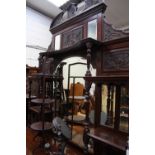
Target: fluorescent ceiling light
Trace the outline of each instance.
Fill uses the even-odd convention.
[[[59,7],[64,4],[64,3],[68,1],[69,0],[47,0],[52,3],[58,7]]]

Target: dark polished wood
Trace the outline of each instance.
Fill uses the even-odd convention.
[[[95,102],[94,106],[95,116],[94,132],[89,133],[89,120],[82,123],[88,123],[84,133],[85,153],[88,148],[87,144],[87,137],[92,138],[94,142],[94,151],[96,155],[123,155],[125,154],[127,138],[129,134],[127,133],[123,134],[120,130],[120,123],[121,115],[120,117],[121,107],[121,87],[125,85],[129,86],[129,39],[128,34],[121,31],[116,30],[109,24],[104,20],[104,14],[106,7],[104,3],[99,0],[98,1],[92,0],[91,1],[87,0],[77,1],[73,4],[71,0],[61,7],[64,9],[53,21],[51,25],[50,30],[52,34],[52,40],[47,51],[48,52],[40,53],[39,61],[40,67],[42,63],[43,64],[45,56],[52,59],[52,68],[54,72],[61,61],[67,58],[74,56],[78,56],[87,59],[87,72],[84,78],[85,80],[86,99],[89,107],[90,94],[89,93],[92,83],[95,83]],[[105,127],[101,129],[100,121],[101,117],[100,117],[102,109],[102,88],[103,84],[107,85],[108,90],[106,107],[107,117],[108,117],[106,122],[103,126]],[[94,18],[97,22],[97,40],[88,37],[88,22],[94,20]],[[55,38],[57,35],[61,35],[61,39],[60,50],[55,50]],[[90,65],[96,69],[96,76],[94,77],[91,76]],[[84,6],[81,12],[78,12],[78,7],[77,7],[80,2],[83,2]],[[116,95],[114,98],[114,91],[111,89],[116,88]],[[81,125],[81,122],[76,122],[75,121],[76,125]],[[115,106],[111,99],[115,98]],[[112,127],[107,125],[112,124]]]
[[[102,84],[106,84],[110,85],[114,84],[118,87],[116,89],[117,93],[116,100],[117,103],[115,109],[116,114],[115,115],[114,125],[113,132],[117,133],[116,139],[123,136],[119,133],[120,113],[120,91],[119,87],[122,85],[128,84],[129,82],[128,67],[126,71],[118,70],[118,72],[115,68],[111,71],[109,71],[105,72],[103,64],[102,65],[103,59],[103,49],[107,50],[109,53],[108,49],[109,50],[117,49],[118,52],[125,52],[121,49],[123,48],[127,48],[127,38],[115,40],[116,41],[104,42],[96,41],[96,40],[89,38],[87,38],[67,48],[61,49],[58,51],[54,51],[43,53],[41,53],[42,57],[44,55],[48,55],[48,57],[54,57],[55,61],[56,59],[58,60],[54,62],[57,64],[65,58],[69,56],[76,56],[76,55],[85,57],[87,60],[88,72],[90,63],[97,69],[97,76],[93,77],[89,75],[91,74],[85,74],[88,75],[84,78],[86,81],[86,86],[85,84],[87,95],[86,93],[88,101],[89,99],[89,91],[90,87],[93,82],[97,85],[96,90],[95,96],[96,95],[95,103],[97,103],[95,106],[95,125],[96,127],[100,126],[100,122],[101,102],[102,102],[101,97],[101,88]],[[120,155],[124,155],[125,150],[120,150],[121,144],[126,145],[127,138],[121,143],[116,144],[119,145],[116,147],[114,143],[110,142],[104,140],[105,137],[100,137],[104,139],[103,140],[97,139],[94,140],[94,150],[99,153],[104,151],[106,155],[114,155],[112,154]],[[87,44],[92,42],[92,46],[90,48]],[[108,103],[107,107],[109,107],[110,101],[108,101]],[[92,133],[92,137],[97,133]],[[109,136],[112,140],[113,135]],[[109,117],[110,115],[110,110],[108,113]],[[87,52],[88,49],[88,54]],[[79,125],[81,124],[80,122]],[[102,133],[102,128],[101,131]]]
[[[104,128],[95,128],[93,132],[89,133],[88,134],[89,137],[93,139],[94,143],[94,154],[97,155],[115,155],[113,154],[118,155],[125,155],[127,143],[127,136],[122,134],[120,134],[111,130]],[[104,150],[105,152],[102,151]]]
[[[106,50],[110,50],[114,49],[125,48],[129,47],[129,36],[126,36],[126,37],[114,39],[114,40],[107,41],[103,41],[103,49]]]
[[[86,50],[87,48],[86,43],[91,43],[93,48],[97,48],[102,47],[100,46],[104,43],[103,42],[95,40],[96,39],[89,38],[85,38],[87,39],[83,39],[71,46],[63,49],[57,50],[51,50],[50,52],[46,52],[40,53],[40,56],[43,56],[41,57],[45,56],[52,57],[57,56],[61,54],[67,54],[67,53],[71,54],[71,52],[75,52],[76,51],[80,52],[80,50]]]
[[[42,140],[38,146],[33,150],[33,154],[38,148],[44,148],[44,147],[46,140],[45,134],[48,130],[52,129],[52,123],[47,122],[47,120],[45,120],[45,116],[44,116],[49,110],[46,109],[46,106],[50,106],[55,101],[52,99],[46,98],[46,96],[50,97],[49,92],[48,90],[47,92],[47,82],[51,84],[53,81],[51,71],[52,73],[53,67],[53,63],[52,65],[53,59],[46,59],[46,57],[43,57],[40,67],[42,72],[33,74],[30,76],[28,78],[31,86],[32,81],[35,80],[37,81],[39,86],[38,89],[38,98],[30,100],[29,108],[30,114],[30,124],[29,122],[31,129],[32,129],[37,132],[36,138],[38,136],[42,138]],[[32,112],[38,115],[39,119],[40,122],[33,122],[32,124],[31,115],[32,117]],[[30,86],[29,96],[31,96],[31,88]],[[33,106],[36,105],[38,106]]]
[[[41,98],[36,98],[38,99],[32,99],[31,102],[37,104],[51,104],[55,102],[55,100],[54,99],[46,98],[45,99]]]
[[[88,76],[84,77],[84,79],[92,82],[99,83],[109,83],[107,82],[112,83],[116,83],[121,81],[123,84],[123,82],[127,82],[129,77],[126,75],[121,75],[123,76],[117,75],[113,76],[113,75],[109,76]]]
[[[26,98],[27,100],[32,99],[34,99],[38,97],[33,95],[29,96],[29,94],[26,94]]]
[[[26,124],[27,126],[30,122],[30,103],[31,99],[34,99],[38,97],[36,96],[31,95],[30,91],[29,94],[26,94]]]
[[[111,145],[111,146],[121,150],[124,151],[126,150],[127,142],[127,136],[113,131],[114,130],[109,130],[106,128],[95,128],[93,132],[87,134],[91,137],[96,140],[98,140],[109,145]]]
[[[74,18],[71,18],[62,23],[60,23],[55,26],[52,25],[50,29],[51,32],[54,33],[55,33],[63,29],[66,29],[64,28],[71,26],[69,25],[73,25],[82,21],[85,19],[86,19],[92,16],[98,14],[96,13],[104,12],[106,8],[106,5],[104,3],[100,3],[94,6],[95,7],[91,7],[88,9],[83,11],[81,14],[77,14]]]
[[[121,48],[123,49],[118,49],[107,51],[103,53],[102,64],[103,65],[102,68],[103,68],[102,71],[105,72],[110,72],[114,71],[117,72],[126,71],[126,73],[129,69],[129,54],[128,50],[130,49],[127,48]]]
[[[124,38],[128,36],[128,33],[126,33],[120,30],[117,30],[112,27],[114,25],[112,25],[108,23],[107,22],[104,18],[103,20],[103,31],[102,32],[103,36],[103,40],[104,42],[113,40],[121,38]]]

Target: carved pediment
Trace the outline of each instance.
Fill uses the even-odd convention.
[[[104,23],[103,21],[103,41],[108,41],[121,38],[126,37],[129,35],[129,34],[120,30],[116,30],[112,25],[113,24],[109,24],[105,19],[103,19]]]
[[[56,26],[75,16],[80,14],[84,11],[90,8],[91,7],[92,7],[96,4],[102,2],[102,0],[70,0],[60,7],[63,11],[64,12],[62,12],[55,18],[51,24],[50,29],[51,29]]]

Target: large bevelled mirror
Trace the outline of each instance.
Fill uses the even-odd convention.
[[[66,64],[63,68],[63,76],[64,80],[63,81],[63,85],[66,95],[66,101],[63,106],[65,111],[64,114],[67,117],[65,117],[71,126],[72,130],[72,141],[76,143],[82,147],[84,146],[83,141],[83,128],[82,123],[85,121],[86,117],[86,106],[87,106],[85,101],[85,81],[83,77],[85,76],[87,69],[87,63],[86,65],[87,60],[81,57],[71,57],[62,61],[62,62],[66,62]],[[90,89],[91,101],[94,101],[90,103],[89,116],[91,123],[94,123],[94,107],[95,99],[94,94],[95,90],[95,86],[96,85],[92,84],[92,88]],[[95,76],[96,75],[96,71],[91,65],[91,69],[90,70],[92,74],[92,76]],[[75,125],[76,123],[82,125]]]

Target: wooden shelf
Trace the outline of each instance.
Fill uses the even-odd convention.
[[[127,82],[127,81],[129,78],[129,76],[125,75],[121,75],[123,76],[119,75],[117,76],[85,76],[84,79],[91,82],[98,82],[103,83],[112,82],[113,83],[121,81],[121,82],[125,81],[123,82]]]
[[[50,122],[44,122],[44,130],[43,127],[43,123],[41,120],[40,122],[36,122],[31,124],[30,128],[36,131],[50,130],[52,129],[52,123]]]
[[[39,98],[31,100],[32,103],[39,104],[50,104],[55,102],[55,100],[53,99],[48,98],[44,99],[42,98]]]
[[[119,134],[111,130],[101,128],[97,128],[95,129],[94,130],[94,131],[88,134],[88,136],[94,139],[111,146],[120,150],[124,151],[126,150],[127,142],[127,136]]]
[[[61,55],[62,56],[64,54],[69,54],[74,53],[78,51],[79,52],[81,50],[85,50],[87,49],[86,44],[86,43],[90,43],[88,42],[92,43],[94,49],[95,48],[100,48],[102,46],[103,42],[90,38],[86,38],[86,39],[81,40],[77,43],[69,47],[68,47],[58,50],[54,51],[56,50],[53,51],[40,53],[40,54],[42,57],[46,55],[48,55],[48,57],[53,57]]]

